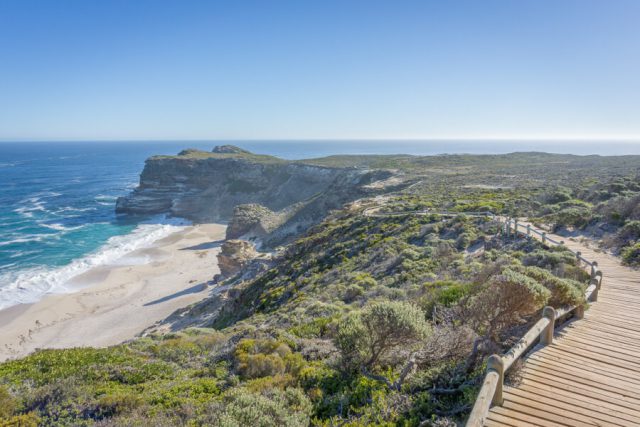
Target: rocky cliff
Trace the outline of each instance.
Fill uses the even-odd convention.
[[[270,246],[279,243],[294,235],[323,218],[329,210],[341,207],[344,203],[382,190],[369,185],[374,182],[387,180],[394,173],[386,170],[370,170],[351,167],[329,167],[294,161],[287,161],[269,156],[257,155],[232,146],[221,146],[210,152],[188,149],[175,156],[155,156],[147,160],[138,186],[130,195],[117,199],[116,211],[123,214],[144,215],[164,213],[198,222],[232,222],[230,229],[233,238],[241,237],[243,230],[252,231],[251,237],[269,240]],[[251,209],[237,210],[236,206],[251,204]],[[234,211],[244,217],[232,220]],[[245,223],[247,218],[252,222],[250,227]]]

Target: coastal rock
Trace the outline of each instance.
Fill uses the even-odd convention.
[[[243,240],[232,239],[224,242],[218,255],[218,263],[222,276],[226,278],[233,276],[252,260],[258,256],[258,254],[253,244]]]
[[[253,204],[245,204],[236,206],[231,219],[226,230],[226,239],[236,239],[245,236],[245,238],[252,239],[263,237],[276,228],[282,223],[281,218],[282,216],[259,204],[251,203]]]

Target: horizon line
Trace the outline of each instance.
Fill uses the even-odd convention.
[[[589,137],[574,136],[568,137],[531,137],[527,136],[499,137],[486,136],[474,137],[450,137],[391,137],[323,138],[276,138],[272,137],[262,138],[52,138],[48,139],[40,138],[18,138],[10,139],[0,138],[0,143],[23,143],[76,142],[112,142],[116,143],[131,142],[329,142],[333,141],[340,142],[348,141],[353,142],[376,142],[395,141],[418,142],[459,141],[524,142],[603,142],[640,143],[640,136],[630,137],[609,137],[605,136]]]

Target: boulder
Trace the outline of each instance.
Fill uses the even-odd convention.
[[[258,254],[253,244],[248,241],[233,239],[224,242],[218,255],[218,265],[222,275],[225,279],[236,274],[246,265],[252,260],[258,256]]]

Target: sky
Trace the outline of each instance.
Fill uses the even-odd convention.
[[[425,0],[417,1],[337,0],[231,0],[227,1],[167,0],[0,0],[0,140],[271,139],[360,139],[501,138],[640,139],[640,0]]]

